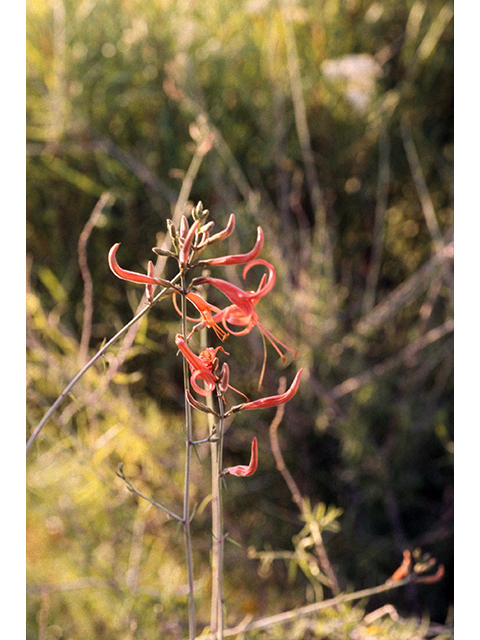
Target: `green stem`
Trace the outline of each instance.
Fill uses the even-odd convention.
[[[218,400],[220,410],[218,426],[216,428],[213,413],[208,415],[211,463],[212,546],[211,555],[211,567],[212,577],[210,629],[217,639],[223,638],[224,621],[223,616],[223,528],[221,472],[223,464],[223,441],[225,412],[222,398],[219,393]],[[207,347],[207,331],[202,331],[201,336],[201,347],[203,351]],[[213,399],[213,393],[206,397],[206,405],[214,412]]]
[[[224,429],[225,409],[223,400],[219,392],[218,395],[218,401],[220,417],[218,427],[218,439],[215,443],[217,447],[215,459],[216,460],[215,471],[216,475],[212,475],[213,485],[216,490],[216,505],[215,526],[213,534],[214,544],[217,548],[217,554],[216,573],[213,577],[216,584],[216,595],[217,603],[216,607],[217,619],[216,631],[217,635],[217,640],[223,640],[224,634],[224,607],[223,584],[224,544],[225,540],[223,526],[223,508],[222,485],[223,480],[221,473],[223,466],[223,449]]]
[[[220,415],[217,432],[213,434],[213,423],[212,416],[209,416],[211,426],[210,431],[211,436],[216,435],[211,442],[211,471],[212,493],[212,582],[211,615],[210,627],[217,640],[223,640],[224,621],[223,578],[224,541],[223,522],[222,479],[220,474],[223,467],[223,444],[225,411],[222,396],[218,394],[219,413]],[[211,395],[208,400],[212,405]]]
[[[185,442],[186,446],[185,459],[184,488],[183,522],[188,584],[189,639],[195,638],[195,627],[196,625],[195,618],[194,585],[193,562],[191,532],[190,501],[191,465],[191,450],[193,438],[192,417],[192,408],[185,396]],[[186,339],[187,333],[186,306],[186,296],[182,294],[182,334]],[[189,387],[189,368],[186,359],[183,359],[184,384],[185,392]],[[185,276],[182,274],[181,281],[182,291],[185,291]]]

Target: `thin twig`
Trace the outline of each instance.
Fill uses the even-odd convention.
[[[88,369],[125,333],[149,311],[151,305],[147,305],[138,313],[94,355],[76,375],[64,389],[60,395],[51,406],[33,432],[27,442],[26,447],[27,452],[45,425],[58,407],[68,395],[77,382],[81,379]],[[170,290],[164,287],[157,295],[154,299],[152,304],[158,301]]]
[[[404,116],[401,121],[401,130],[404,147],[410,167],[413,181],[420,201],[422,212],[434,245],[434,251],[437,255],[445,246],[445,242],[439,227],[435,210],[426,182],[414,141],[410,123],[407,116]],[[453,295],[454,281],[452,269],[448,263],[442,263],[442,271],[444,279],[452,295]]]
[[[282,475],[292,495],[292,498],[302,515],[306,516],[304,500],[296,482],[290,473],[285,463],[278,440],[277,430],[283,418],[285,407],[283,404],[278,406],[275,416],[270,426],[269,432],[271,447],[276,463],[277,468]],[[330,587],[334,595],[340,594],[340,590],[337,579],[330,562],[322,537],[321,531],[316,527],[311,527],[311,533],[314,540],[315,550],[321,566],[330,583]],[[282,377],[280,381],[278,392],[280,394],[284,392],[286,388],[286,378]],[[306,523],[310,520],[305,518]]]
[[[87,362],[88,354],[88,348],[91,336],[93,309],[93,287],[92,278],[88,267],[87,252],[87,242],[103,210],[111,198],[111,194],[108,191],[103,193],[101,197],[96,204],[91,214],[80,235],[78,242],[78,261],[80,272],[84,282],[84,308],[82,330],[79,351],[79,361],[82,366]]]
[[[172,518],[183,524],[183,519],[179,516],[171,511],[162,504],[157,502],[144,494],[137,489],[125,476],[123,470],[123,464],[121,463],[116,473],[127,485],[131,492],[147,501],[154,506],[162,510],[166,513]]]
[[[382,593],[402,587],[412,582],[411,578],[407,578],[402,580],[387,583],[374,587],[351,593],[342,594],[330,599],[308,605],[245,624],[241,623],[236,627],[224,630],[224,638],[230,637],[253,630],[266,629],[275,625],[285,624],[301,617],[314,614],[324,609],[336,607],[341,604],[370,597]],[[194,640],[217,640],[214,634],[200,635]]]
[[[454,249],[453,241],[429,258],[431,259],[421,267],[411,276],[401,284],[393,291],[381,302],[377,304],[371,312],[360,320],[355,328],[355,332],[361,335],[365,335],[385,324],[387,320],[394,316],[403,308],[427,289],[435,276],[437,269],[441,267],[444,263],[453,259]],[[351,337],[347,336],[343,341],[345,343],[349,341]]]
[[[332,389],[330,395],[334,401],[355,391],[380,376],[385,374],[396,367],[407,361],[427,346],[449,334],[454,331],[454,323],[453,319],[449,319],[439,326],[433,329],[410,344],[394,356],[374,366],[362,373],[346,380]]]
[[[333,276],[333,260],[326,219],[326,208],[322,189],[317,175],[308,124],[305,102],[303,94],[299,59],[294,32],[292,27],[289,4],[282,0],[281,5],[281,13],[284,27],[287,56],[287,61],[297,134],[299,139],[311,201],[315,216],[315,222],[320,242],[320,255],[323,260],[324,274],[331,283]]]
[[[390,179],[390,165],[389,161],[390,149],[390,142],[388,128],[387,116],[384,114],[384,120],[381,125],[378,144],[379,148],[379,162],[375,219],[370,264],[367,276],[362,308],[364,314],[370,312],[375,303],[375,295],[379,278],[384,237],[385,221],[386,213],[388,202],[388,194]]]

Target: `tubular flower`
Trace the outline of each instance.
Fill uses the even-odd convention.
[[[296,393],[298,389],[303,370],[301,368],[297,373],[289,389],[284,393],[274,396],[265,397],[257,400],[232,407],[228,413],[231,413],[243,410],[266,408],[282,404],[290,400]]]
[[[149,265],[149,275],[145,275],[123,269],[119,266],[116,257],[116,253],[121,243],[116,243],[111,248],[108,255],[108,260],[110,268],[112,271],[118,278],[129,281],[149,285],[155,285],[162,284],[165,282],[150,275],[153,273],[153,263],[151,268]]]
[[[264,274],[256,291],[246,292],[232,284],[220,279],[208,277],[200,277],[195,280],[195,284],[211,284],[224,293],[233,303],[213,316],[211,322],[217,323],[221,322],[225,330],[232,335],[240,336],[248,334],[256,325],[261,332],[270,342],[282,359],[286,360],[278,345],[295,354],[296,352],[280,341],[267,329],[260,323],[255,307],[261,298],[271,291],[276,281],[276,273],[274,267],[268,262],[262,259],[251,260],[244,268],[243,279],[252,267],[259,264],[267,266],[268,274]],[[237,331],[231,327],[244,327]]]
[[[245,477],[250,476],[254,474],[257,468],[258,461],[257,440],[255,436],[252,442],[251,453],[251,457],[249,465],[239,465],[227,468],[222,471],[221,474],[222,475],[228,474],[240,477]]]
[[[182,335],[177,334],[175,338],[175,342],[177,346],[182,353],[189,364],[191,372],[191,376],[190,380],[194,390],[201,395],[206,396],[210,394],[216,387],[217,379],[214,373],[218,363],[216,356],[217,351],[222,347],[213,348],[211,347],[205,350],[198,356],[191,351]],[[197,380],[202,380],[206,385],[206,389],[199,386]]]
[[[252,250],[245,254],[238,254],[225,256],[201,261],[200,265],[205,266],[224,266],[248,263],[256,258],[262,249],[264,242],[264,236],[262,228],[257,226],[257,240]],[[214,238],[223,235],[220,233],[210,239],[212,242]]]

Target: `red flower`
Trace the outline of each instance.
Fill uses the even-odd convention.
[[[257,468],[258,461],[257,442],[256,436],[254,437],[252,442],[251,453],[251,457],[249,465],[239,465],[232,467],[227,468],[222,471],[221,475],[229,474],[240,477],[245,477],[253,475]]]
[[[223,347],[214,348],[210,347],[205,350],[198,356],[191,351],[182,335],[177,334],[175,338],[176,345],[182,353],[189,364],[191,372],[191,376],[190,380],[194,390],[201,395],[206,396],[210,394],[216,387],[217,379],[213,372],[217,365],[216,352]],[[201,380],[206,384],[206,388],[203,388],[198,385],[197,380]]]
[[[262,228],[257,226],[257,240],[252,250],[245,254],[238,254],[225,256],[201,261],[200,265],[205,266],[223,266],[241,264],[249,262],[258,256],[264,244],[264,236]],[[222,239],[217,237],[223,235],[220,233],[210,239],[211,241],[215,238]]]
[[[108,260],[110,268],[115,275],[121,279],[137,283],[149,285],[158,285],[164,284],[164,281],[152,276],[153,270],[153,263],[149,262],[149,266],[148,269],[149,275],[145,275],[123,269],[119,266],[116,257],[116,253],[121,243],[116,243],[111,248],[108,255]]]
[[[244,268],[243,277],[244,279],[251,267],[261,264],[267,267],[268,275],[264,274],[256,291],[246,292],[231,283],[220,279],[209,277],[202,277],[195,279],[195,284],[211,284],[224,293],[229,299],[233,303],[213,316],[209,323],[205,322],[209,327],[214,323],[221,322],[225,330],[232,335],[240,336],[248,334],[256,325],[262,333],[270,342],[284,362],[286,358],[277,345],[281,345],[286,350],[297,353],[280,341],[267,329],[260,323],[255,307],[261,298],[271,291],[276,281],[276,273],[274,267],[268,262],[262,259],[251,260]],[[231,326],[244,327],[239,330],[234,330]]]
[[[300,369],[297,373],[289,389],[285,392],[279,395],[266,397],[239,405],[232,407],[228,413],[236,412],[242,410],[266,408],[282,404],[290,400],[296,393],[298,389],[303,369]]]

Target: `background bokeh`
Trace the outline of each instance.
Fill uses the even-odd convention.
[[[290,381],[298,367],[306,369],[298,395],[287,405],[279,434],[287,466],[310,503],[339,509],[338,530],[325,532],[328,553],[343,591],[384,583],[401,562],[403,549],[420,547],[445,565],[446,577],[438,584],[413,587],[380,597],[367,607],[393,603],[404,620],[453,623],[453,7],[451,2],[348,0],[248,1],[134,0],[27,0],[27,435],[89,357],[132,317],[144,291],[113,277],[105,259],[112,243],[121,242],[118,258],[124,267],[141,271],[165,237],[168,217],[177,220],[201,199],[219,230],[235,212],[237,231],[218,251],[247,251],[254,245],[257,224],[264,228],[266,240],[262,256],[274,263],[278,277],[274,292],[257,306],[264,326],[299,352],[283,366],[270,346],[262,395],[275,393],[282,374]],[[182,364],[173,347],[179,319],[168,300],[155,307],[141,322],[132,345],[110,384],[104,384],[122,342],[87,372],[38,437],[27,458],[27,638],[182,638],[185,633],[185,574],[181,532],[159,512],[134,497],[115,473],[119,461],[137,488],[177,511],[181,510],[183,474]],[[226,435],[226,464],[247,461],[252,435],[259,439],[260,465],[252,479],[228,481],[225,509],[226,528],[235,544],[227,546],[225,586],[229,625],[237,624],[247,613],[257,617],[296,607],[322,595],[321,583],[304,567],[281,558],[263,566],[253,552],[292,552],[303,524],[273,458],[267,431],[275,410],[238,415]],[[208,624],[209,570],[208,452],[199,448],[194,473],[196,575],[201,623]],[[245,339],[230,338],[227,347],[234,386],[256,398],[264,347],[256,330]],[[334,631],[295,630],[298,638],[347,638],[361,619],[353,606]],[[389,629],[378,623],[378,637],[413,637],[410,627]],[[241,283],[240,269],[222,271],[236,283]],[[281,630],[251,637],[283,637]],[[168,261],[162,275],[171,275]]]

